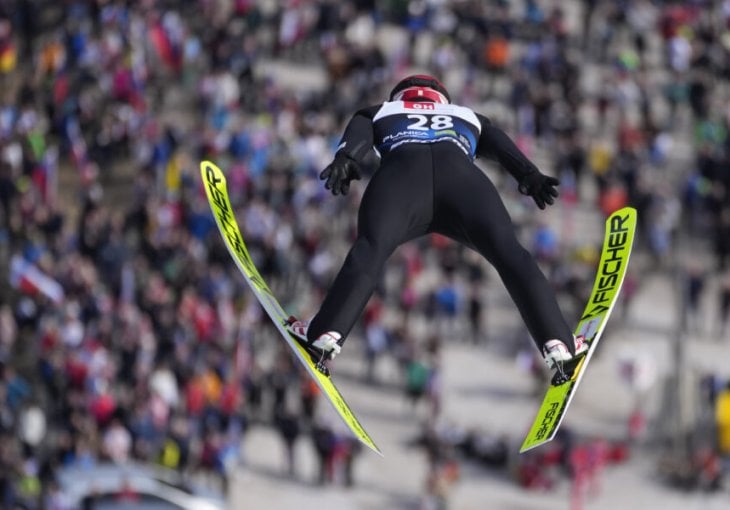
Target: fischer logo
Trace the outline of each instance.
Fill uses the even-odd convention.
[[[411,109],[424,110],[435,110],[435,104],[428,102],[408,102],[408,101],[404,103],[405,108]]]
[[[630,219],[628,215],[624,217],[617,216],[611,219],[606,251],[607,257],[603,260],[598,277],[598,285],[592,300],[589,304],[594,306],[580,319],[584,320],[608,311],[615,290],[619,282],[619,278],[625,263],[625,252],[628,240],[628,227],[624,224]]]
[[[552,426],[555,420],[558,411],[560,406],[560,402],[554,402],[546,412],[540,426],[535,435],[536,439],[541,440],[548,433],[552,430]]]
[[[228,244],[245,270],[246,275],[251,281],[264,304],[268,304],[271,308],[276,309],[278,304],[273,294],[259,273],[246,249],[233,213],[225,188],[225,184],[221,185],[222,179],[216,175],[215,168],[207,164],[205,168],[207,185],[211,200],[222,232]]]

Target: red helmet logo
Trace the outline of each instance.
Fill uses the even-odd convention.
[[[442,83],[437,79],[428,75],[413,75],[405,78],[398,82],[391,92],[389,97],[391,101],[401,100],[406,101],[430,101],[440,103],[450,103],[450,98],[448,92]]]
[[[447,98],[441,93],[435,90],[425,87],[409,87],[395,94],[393,98],[394,101],[431,101],[437,103],[448,104],[449,102]]]

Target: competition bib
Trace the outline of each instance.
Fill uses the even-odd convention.
[[[457,105],[423,102],[412,102],[395,101],[384,103],[373,118],[374,130],[374,145],[381,154],[388,152],[401,145],[409,143],[433,143],[443,141],[453,142],[465,152],[469,157],[474,158],[481,127],[479,120],[471,109]]]

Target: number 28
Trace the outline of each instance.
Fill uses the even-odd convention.
[[[453,127],[453,122],[451,116],[445,115],[438,115],[430,116],[418,114],[408,114],[407,118],[416,120],[415,122],[407,126],[408,129],[421,130],[426,130],[430,129],[439,130]]]

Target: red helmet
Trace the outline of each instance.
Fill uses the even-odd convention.
[[[450,102],[450,97],[445,87],[439,80],[432,76],[428,75],[411,75],[401,80],[393,89],[390,94],[389,101],[429,101],[446,104]]]

